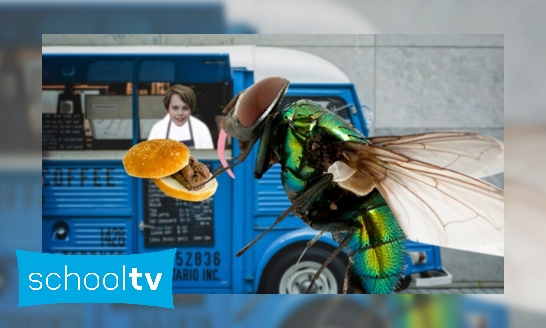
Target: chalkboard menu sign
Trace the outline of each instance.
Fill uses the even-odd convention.
[[[144,224],[142,227],[144,231],[144,243],[146,247],[155,246],[207,245],[214,245],[213,202],[213,197],[201,202],[189,202],[180,200],[167,196],[157,187],[153,181],[146,178],[143,182],[144,206]]]
[[[42,114],[42,150],[81,150],[85,149],[85,142],[84,121],[83,114]]]

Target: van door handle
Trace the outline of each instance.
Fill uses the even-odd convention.
[[[151,225],[144,224],[143,220],[142,222],[141,220],[139,224],[139,229],[142,231],[144,231],[144,229],[152,229],[152,231],[155,227]]]

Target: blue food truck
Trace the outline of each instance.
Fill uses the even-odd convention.
[[[267,76],[283,76],[292,82],[281,107],[301,98],[310,99],[337,113],[368,136],[365,114],[366,105],[360,103],[354,86],[344,73],[331,63],[310,54],[290,49],[253,46],[211,46],[203,47],[165,46],[112,46],[108,47],[42,47],[42,251],[48,253],[97,255],[133,254],[177,248],[173,269],[173,294],[238,293],[303,293],[311,278],[338,245],[329,234],[322,235],[295,266],[307,243],[318,234],[297,218],[290,216],[278,225],[241,257],[234,254],[271,225],[290,204],[280,183],[280,165],[273,166],[259,181],[252,177],[256,148],[244,163],[235,168],[236,180],[225,174],[218,177],[219,188],[213,197],[200,203],[185,202],[167,197],[149,180],[133,178],[125,173],[121,159],[130,147],[146,139],[153,124],[166,116],[162,101],[165,90],[171,85],[179,83],[192,87],[197,97],[197,106],[193,114],[208,126],[214,141],[219,133],[219,113],[235,94]],[[439,247],[407,241],[408,250],[405,288],[413,280],[417,286],[450,284],[452,276],[442,267]],[[336,294],[342,291],[347,257],[342,252],[324,270],[313,288],[312,293]],[[212,170],[220,165],[215,149],[194,149],[191,154]],[[238,155],[238,144],[229,142],[227,157]]]

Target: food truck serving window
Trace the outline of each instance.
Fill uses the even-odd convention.
[[[118,84],[106,85],[75,85],[68,87],[68,96],[65,86],[43,86],[42,97],[42,150],[114,150],[127,149],[131,147],[133,135],[132,114],[133,100],[131,83],[125,83],[122,87]],[[190,84],[197,97],[197,106],[192,115],[198,118],[208,126],[214,141],[216,141],[219,129],[215,118],[223,109],[231,92],[231,84],[218,83],[214,84]],[[163,95],[170,84],[162,82],[148,84],[148,87],[139,85],[138,107],[139,119],[139,141],[146,140],[153,125],[167,115],[163,103]]]
[[[66,85],[42,85],[42,150],[79,150],[102,149],[129,149],[132,144],[132,97],[119,88],[118,84],[70,84]]]
[[[183,84],[192,88],[197,95],[197,106],[192,115],[198,118],[207,125],[214,140],[217,140],[218,128],[215,118],[220,113],[232,94],[231,72],[227,55],[212,55],[202,54],[169,56],[171,55],[141,55],[125,56],[103,55],[50,55],[43,55],[42,82],[42,150],[126,150],[134,144],[147,139],[152,126],[167,115],[163,102],[164,95],[168,88],[175,84]],[[138,122],[133,120],[138,114]]]
[[[222,111],[226,104],[231,100],[232,90],[232,83],[181,83],[191,88],[195,92],[196,98],[196,106],[191,115],[206,124],[211,134],[213,142],[217,142],[219,131],[219,122],[216,117],[221,116]],[[175,83],[162,82],[164,83],[154,83],[159,86],[151,91],[153,92],[149,95],[139,95],[138,99],[139,131],[139,141],[147,140],[153,125],[167,115],[163,104],[164,94],[170,86],[174,85]]]

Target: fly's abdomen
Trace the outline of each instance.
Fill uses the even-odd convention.
[[[346,247],[347,253],[351,259],[348,272],[351,285],[365,293],[379,294],[392,292],[405,271],[405,235],[394,216],[377,190],[367,196],[366,200],[340,217],[343,222],[350,223],[354,228],[354,234]]]

